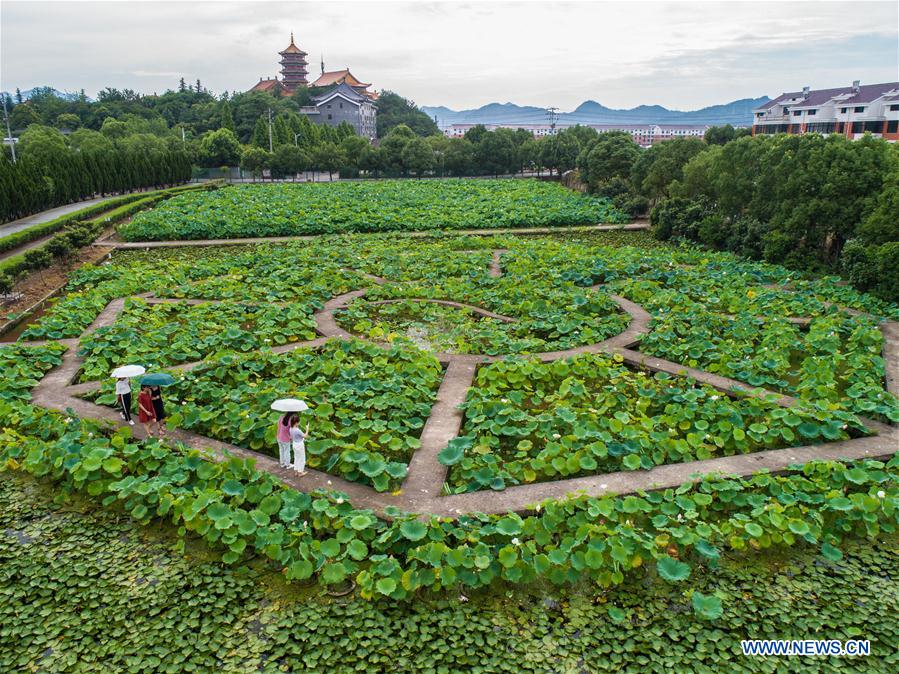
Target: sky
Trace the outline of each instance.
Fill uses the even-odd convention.
[[[571,110],[587,99],[615,108],[657,104],[682,110],[801,89],[847,86],[855,79],[868,83],[899,81],[899,2],[599,2],[336,2],[158,2],[45,2],[2,0],[0,7],[0,91],[47,85],[66,91],[85,90],[90,97],[106,86],[153,93],[176,87],[180,76],[216,92],[249,90],[262,76],[275,76],[279,51],[288,45],[292,30],[299,46],[309,54],[310,74],[318,74],[322,55],[327,69],[348,68],[375,90],[389,89],[421,104],[466,109],[497,101]]]

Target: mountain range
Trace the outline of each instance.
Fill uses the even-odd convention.
[[[80,94],[71,92],[62,92],[51,87],[34,87],[34,88],[20,92],[23,100],[29,100],[32,95],[38,92],[43,93],[48,91],[58,98],[69,101],[73,101],[78,100]],[[15,92],[0,92],[0,95],[7,95],[15,101],[16,97]],[[93,99],[87,98],[88,102]]]
[[[680,124],[749,126],[752,122],[752,110],[771,100],[766,96],[758,98],[736,100],[730,103],[715,105],[692,111],[671,110],[659,105],[642,105],[629,109],[612,109],[592,100],[584,101],[574,111],[558,113],[556,123],[564,126],[578,124]],[[443,106],[421,106],[421,110],[437,120],[438,125],[442,127],[454,124],[541,124],[549,122],[546,109],[532,106],[520,106],[513,103],[491,103],[476,109],[456,111]]]

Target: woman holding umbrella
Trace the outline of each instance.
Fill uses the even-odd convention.
[[[141,382],[141,390],[138,396],[138,412],[139,420],[143,425],[148,437],[153,438],[156,421],[155,411],[149,386]]]
[[[161,387],[157,385],[150,387],[151,397],[152,402],[157,423],[158,434],[160,438],[165,437],[165,427],[163,423],[165,416],[164,405],[161,393]]]
[[[291,449],[294,456],[293,468],[301,476],[306,474],[305,467],[305,440],[309,431],[309,424],[307,423],[305,431],[301,430],[299,412],[309,410],[308,404],[301,400],[288,398],[276,400],[271,404],[271,409],[284,413],[278,421],[277,430],[277,439],[279,447],[279,462],[282,467],[287,468],[291,466]]]
[[[143,374],[145,370],[142,366],[136,365],[127,365],[116,368],[110,375],[116,380],[115,389],[117,402],[120,408],[120,417],[130,425],[134,425],[131,415],[132,393],[130,378],[136,376]]]
[[[165,373],[148,374],[141,379],[142,395],[145,387],[149,394],[149,403],[148,407],[152,412],[153,421],[155,421],[159,439],[165,437],[165,429],[163,423],[165,417],[164,404],[161,392],[161,387],[174,383],[174,378]]]

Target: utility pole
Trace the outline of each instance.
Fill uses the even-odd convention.
[[[268,126],[269,146],[269,150],[271,154],[273,152],[272,129],[272,111],[270,107],[268,110]]]
[[[299,137],[303,134],[299,133],[296,133],[294,134],[295,146],[298,147],[298,137]]]
[[[548,107],[546,111],[547,116],[549,120],[550,128],[550,135],[555,135],[556,123],[558,107]]]
[[[10,126],[6,100],[7,96],[5,94],[2,96],[3,100],[3,109],[7,132],[7,136],[9,139],[11,150],[13,163],[15,164],[17,160],[16,157],[15,140],[12,136]]]

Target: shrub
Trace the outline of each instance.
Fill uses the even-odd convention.
[[[651,212],[650,219],[654,235],[661,240],[667,240],[673,238],[685,238],[693,240],[700,240],[699,233],[700,223],[714,214],[706,198],[690,199],[676,197],[661,201]]]
[[[899,302],[899,240],[879,245],[866,245],[861,239],[852,239],[844,246],[841,258],[842,267],[851,284],[860,290],[868,291],[888,301]]]
[[[51,253],[43,247],[42,248],[34,249],[27,251],[24,255],[24,260],[26,268],[32,270],[37,270],[49,267],[52,263],[53,257]]]

